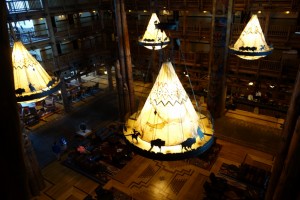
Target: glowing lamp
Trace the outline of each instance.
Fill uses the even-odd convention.
[[[157,27],[158,24],[160,24],[160,22],[156,14],[157,13],[152,13],[151,17],[144,35],[139,38],[139,44],[145,47],[146,48],[153,50],[158,50],[163,48],[167,46],[170,42],[170,40],[165,33],[166,32],[162,30]]]
[[[229,47],[231,53],[232,53],[243,59],[252,60],[258,59],[266,56],[272,53],[273,49],[273,47],[267,45],[266,41],[259,22],[257,15],[252,15],[252,17],[251,18],[238,39],[235,43],[234,45]]]
[[[50,94],[57,91],[60,87],[60,81],[53,78],[48,75],[48,74],[41,65],[27,50],[23,44],[19,41],[14,43],[12,54],[12,59],[14,78],[14,82],[17,102],[32,102],[39,101],[45,98]]]
[[[174,160],[183,159],[201,154],[210,148],[214,141],[212,123],[210,118],[204,114],[197,112],[182,85],[171,63],[172,62],[164,62],[162,66],[156,80],[142,109],[134,114],[127,120],[125,128],[123,132],[127,141],[137,153],[143,156],[159,160]]]

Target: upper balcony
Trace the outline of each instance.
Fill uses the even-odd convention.
[[[6,0],[6,3],[8,11],[8,17],[9,21],[23,20],[30,19],[34,17],[39,17],[45,15],[43,6],[41,0]]]

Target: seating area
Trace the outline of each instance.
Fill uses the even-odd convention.
[[[86,137],[82,137],[79,135],[74,136],[73,140],[71,143],[67,157],[62,163],[66,166],[88,177],[102,185],[108,182],[112,176],[113,176],[129,162],[132,158],[133,154],[129,147],[125,143],[124,139],[120,133],[119,135],[119,130],[115,125],[110,125],[110,126],[99,129],[90,135]]]
[[[75,102],[83,99],[94,94],[99,91],[99,83],[89,82],[78,83],[73,81],[71,84],[71,82],[66,84],[67,87],[68,97],[69,102]],[[60,94],[57,94],[59,100],[61,100],[61,98]]]
[[[246,99],[245,97],[240,97],[238,98],[233,98],[232,102],[227,101],[226,104],[226,108],[229,109],[233,109],[231,110],[238,109],[243,110],[251,112],[255,112],[259,114],[276,117],[277,118],[283,118],[287,115],[288,105],[276,103],[273,101],[263,101],[263,98],[261,101],[253,100]]]
[[[19,112],[21,120],[23,121],[25,125],[30,127],[39,124],[40,121],[44,121],[47,117],[59,111],[64,109],[63,104],[63,100],[61,94],[61,90],[48,96],[44,99],[36,102],[32,102],[28,103],[24,102],[21,103]],[[73,80],[66,84],[68,99],[69,103],[72,104],[82,101],[92,96],[95,96],[101,89],[98,82],[90,81],[86,81],[79,84],[78,81]],[[94,78],[97,79],[99,78]]]
[[[217,175],[212,172],[210,173],[209,178],[204,184],[204,188],[206,193],[206,200],[232,199],[240,199],[259,200],[263,200],[265,195],[266,190],[271,173],[271,172],[261,168],[244,163],[239,166],[223,163]]]
[[[39,123],[39,121],[48,116],[52,114],[58,110],[58,108],[56,104],[55,98],[51,96],[48,97],[42,100],[35,102],[25,103],[21,103],[20,105],[20,109],[19,111],[21,120],[23,121],[26,126],[32,126],[38,123]]]

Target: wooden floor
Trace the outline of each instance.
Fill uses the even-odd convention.
[[[177,164],[164,161],[159,163],[153,160],[147,159],[137,155],[134,159],[117,174],[115,179],[113,179],[105,185],[105,189],[114,188],[123,192],[135,199],[149,200],[156,199],[203,199],[204,195],[203,185],[211,172],[217,174],[222,164],[223,163],[239,165],[244,162],[259,167],[271,169],[274,161],[274,156],[260,151],[221,140],[217,139],[217,143],[221,144],[222,148],[216,161],[210,171],[205,170],[178,160]],[[83,200],[88,194],[95,197],[95,190],[99,184],[90,179],[64,166],[57,161],[53,162],[42,170],[46,184],[46,188],[42,191],[40,195],[32,198],[38,200],[46,200],[50,199],[61,200]],[[144,170],[148,166],[155,166],[156,172],[156,178],[152,178],[150,182],[141,181],[138,171]],[[171,182],[175,180],[176,174],[180,174],[180,178],[185,180],[184,184],[175,190],[169,187]],[[192,192],[190,188],[194,188]]]
[[[218,138],[216,142],[222,145],[221,150],[215,163],[209,171],[179,161],[174,166],[174,163],[162,162],[158,162],[137,156],[129,163],[109,182],[105,186],[106,189],[114,188],[119,190],[135,199],[150,200],[155,199],[166,199],[170,200],[177,199],[194,199],[201,200],[204,196],[204,192],[203,185],[211,172],[217,174],[222,164],[223,163],[239,165],[245,162],[252,165],[272,170],[274,159],[274,155],[257,150],[245,145],[243,146],[238,143],[232,143],[227,140],[222,140]],[[98,183],[64,166],[58,161],[54,161],[41,170],[46,183],[46,187],[39,195],[31,199],[36,200],[83,200],[88,194],[95,198],[96,196],[95,190],[99,185]],[[242,112],[227,112],[226,116],[240,119],[246,121],[280,129],[283,121],[269,117],[263,117],[260,115]],[[140,179],[140,175],[149,166],[155,166],[157,176],[150,181],[146,182]],[[168,187],[178,180],[179,182],[172,188]],[[177,171],[172,171],[176,167]],[[62,159],[67,156],[65,154]]]

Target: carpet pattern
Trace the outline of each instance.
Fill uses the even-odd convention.
[[[206,152],[205,153],[193,158],[186,159],[185,161],[190,164],[193,165],[194,165],[203,169],[210,171],[210,170],[215,162],[221,149],[222,145],[216,143],[214,144],[213,144],[211,148]]]

